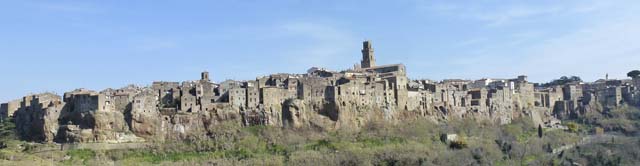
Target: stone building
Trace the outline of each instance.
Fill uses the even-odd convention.
[[[177,107],[181,94],[179,88],[180,90],[180,84],[177,82],[153,82],[151,87],[159,97],[159,99],[161,107]]]
[[[130,111],[131,107],[131,104],[135,95],[138,94],[141,89],[141,88],[134,85],[129,85],[129,86],[121,88],[122,89],[113,89],[109,88],[100,92],[100,94],[106,95],[105,96],[108,103],[112,104],[115,110],[123,113],[127,111]]]
[[[375,67],[374,49],[373,50],[371,41],[364,41],[363,43],[362,56],[361,67],[364,68],[368,68]]]
[[[6,103],[2,103],[2,105],[5,105],[4,110],[2,111],[5,116],[5,117],[10,118],[14,117],[15,112],[19,110],[21,107],[21,103],[23,103],[24,98],[20,98],[20,99],[13,100]]]
[[[596,91],[597,95],[597,100],[605,106],[618,106],[623,103],[622,102],[622,87],[607,87],[607,88],[599,90]]]
[[[70,111],[73,112],[106,111],[111,111],[115,110],[115,106],[111,102],[110,100],[107,100],[107,96],[94,91],[83,89],[78,89],[64,94],[64,102],[69,104]]]

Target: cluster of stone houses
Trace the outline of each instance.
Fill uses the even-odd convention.
[[[513,79],[494,79],[466,80],[452,79],[439,81],[423,80],[410,80],[407,76],[405,65],[399,64],[376,66],[373,49],[370,41],[363,42],[361,64],[347,70],[337,72],[321,68],[312,68],[304,74],[275,74],[246,81],[228,80],[217,84],[210,80],[208,72],[202,72],[200,80],[179,82],[154,82],[148,87],[129,86],[119,89],[108,89],[98,92],[80,89],[65,93],[63,97],[50,93],[31,95],[2,104],[0,110],[3,119],[13,118],[21,134],[33,140],[52,141],[56,139],[73,140],[90,138],[97,140],[119,137],[128,130],[152,134],[165,129],[133,129],[146,121],[137,119],[144,115],[157,115],[158,124],[169,124],[186,123],[184,118],[175,117],[223,111],[237,113],[244,125],[284,125],[294,116],[300,116],[299,112],[292,115],[284,111],[291,100],[299,100],[307,111],[311,111],[336,121],[346,112],[379,112],[387,119],[398,119],[401,112],[408,112],[438,121],[445,121],[451,118],[465,118],[482,119],[504,124],[519,116],[530,116],[540,123],[552,124],[555,119],[572,118],[593,110],[615,107],[625,103],[638,105],[640,80],[603,80],[592,83],[577,82],[547,87],[536,86],[527,80],[527,76],[519,76]],[[97,124],[103,123],[91,112],[110,112],[120,114],[107,116],[116,119],[122,115],[123,119],[103,122],[107,129],[96,129]],[[99,136],[98,132],[111,134],[108,136]],[[173,126],[175,130],[189,130],[179,127]],[[124,121],[128,129],[121,126]]]

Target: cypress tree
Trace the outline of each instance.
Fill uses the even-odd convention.
[[[543,134],[542,128],[540,124],[539,123],[538,130],[538,134],[539,138],[542,138]]]

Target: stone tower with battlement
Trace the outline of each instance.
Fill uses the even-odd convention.
[[[374,49],[372,47],[371,41],[368,40],[363,42],[362,56],[363,56],[361,63],[361,68],[368,68],[375,67]]]

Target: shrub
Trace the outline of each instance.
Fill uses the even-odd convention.
[[[453,149],[460,149],[467,148],[468,146],[468,145],[466,141],[462,139],[458,139],[458,140],[451,141],[449,145],[450,148]]]
[[[570,132],[574,132],[574,133],[578,132],[579,128],[578,124],[574,122],[568,122],[567,125],[567,127]]]
[[[603,135],[604,133],[604,129],[600,127],[595,127],[594,130],[594,134],[599,135]]]
[[[6,120],[1,122],[0,123],[0,141],[5,142],[3,141],[12,140],[18,139],[15,129],[15,125],[12,121]]]
[[[69,160],[67,160],[67,162],[80,161],[85,165],[87,165],[88,160],[92,159],[96,156],[96,152],[92,150],[88,149],[73,149],[75,150],[71,150],[67,151],[67,155],[71,157],[71,159]]]
[[[329,150],[334,151],[337,149],[335,145],[329,140],[325,139],[321,140],[319,140],[312,144],[307,146],[308,149],[319,151],[322,150]]]

